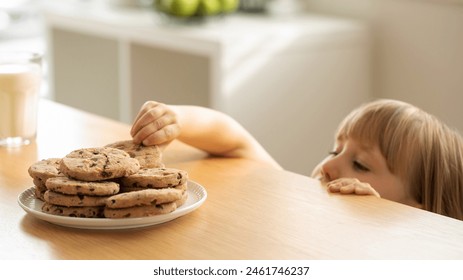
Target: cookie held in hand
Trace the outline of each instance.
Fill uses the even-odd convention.
[[[126,152],[133,158],[138,160],[141,168],[153,168],[164,167],[164,164],[162,162],[162,153],[159,147],[155,145],[153,146],[146,146],[142,144],[136,144],[129,140],[124,141],[120,141],[116,142],[106,145],[106,147],[116,148],[122,150]]]

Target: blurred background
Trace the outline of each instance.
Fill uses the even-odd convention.
[[[454,128],[463,131],[463,33],[463,0],[241,0],[238,9],[233,13],[193,19],[173,18],[157,11],[151,0],[0,0],[0,50],[17,49],[38,51],[45,55],[43,97],[94,113],[129,123],[145,100],[155,100],[167,103],[202,105],[226,112],[241,122],[287,170],[308,175],[319,161],[327,155],[333,144],[333,135],[337,125],[346,114],[362,103],[375,98],[392,98],[409,102],[435,115]]]

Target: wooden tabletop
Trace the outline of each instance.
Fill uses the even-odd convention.
[[[13,149],[0,148],[0,259],[124,259],[236,259],[463,259],[463,222],[399,204],[369,196],[345,196],[329,193],[313,179],[286,171],[278,171],[249,160],[239,159],[209,158],[201,152],[178,142],[173,142],[164,153],[165,166],[187,170],[191,180],[198,182],[207,190],[208,196],[204,204],[193,212],[167,223],[138,229],[110,230],[79,229],[60,226],[40,220],[28,214],[18,205],[17,196],[33,184],[26,169],[35,161],[52,157],[61,157],[75,149],[101,146],[114,141],[129,139],[130,126],[73,109],[50,101],[42,100],[39,114],[39,128],[37,141],[29,146]]]

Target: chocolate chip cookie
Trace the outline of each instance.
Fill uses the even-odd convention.
[[[110,197],[106,200],[106,207],[113,208],[126,208],[135,206],[148,205],[154,205],[166,203],[173,202],[182,198],[182,191],[174,188],[165,188],[161,189],[148,189],[117,194]]]
[[[59,169],[61,158],[50,158],[48,159],[44,159],[36,162],[31,165],[28,169],[28,174],[32,177],[35,188],[35,196],[43,201],[43,195],[46,190],[46,181],[51,178],[63,175]]]
[[[114,208],[104,207],[104,216],[107,218],[130,218],[145,217],[170,213],[176,210],[177,207],[175,202],[171,202],[169,203],[160,204],[154,205],[150,205],[138,206],[126,208]]]
[[[50,204],[62,206],[72,207],[93,206],[102,206],[106,205],[107,198],[110,196],[99,196],[77,195],[71,195],[63,194],[47,190],[44,195],[44,200]]]
[[[141,168],[153,168],[164,167],[164,164],[162,162],[162,153],[159,147],[155,145],[153,146],[146,146],[142,144],[136,144],[129,140],[124,141],[120,141],[106,145],[106,147],[110,147],[115,148],[122,150],[126,152],[133,158],[138,160]]]
[[[103,210],[104,212],[104,207],[69,207],[50,204],[46,202],[42,205],[42,211],[49,214],[63,216],[71,217],[90,218],[104,218]]]
[[[74,195],[106,196],[117,194],[120,189],[118,183],[111,181],[97,181],[93,182],[76,180],[64,176],[61,176],[48,179],[46,183],[46,189],[63,194]]]
[[[186,183],[188,179],[188,173],[184,170],[177,169],[173,168],[152,168],[148,169],[141,169],[136,173],[132,175],[121,178],[121,183],[124,187],[141,188],[165,188],[174,187]]]
[[[68,177],[84,181],[99,181],[128,176],[137,172],[141,168],[138,160],[130,157],[128,153],[119,149],[107,147],[101,147],[99,148],[86,148],[73,151],[64,157],[60,163],[60,171]]]

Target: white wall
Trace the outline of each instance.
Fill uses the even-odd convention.
[[[305,0],[299,0],[304,2],[311,12],[318,12],[364,19],[370,23],[372,28],[373,44],[372,56],[373,66],[372,95],[376,97],[395,98],[410,102],[434,114],[449,124],[463,132],[463,62],[463,0]]]

